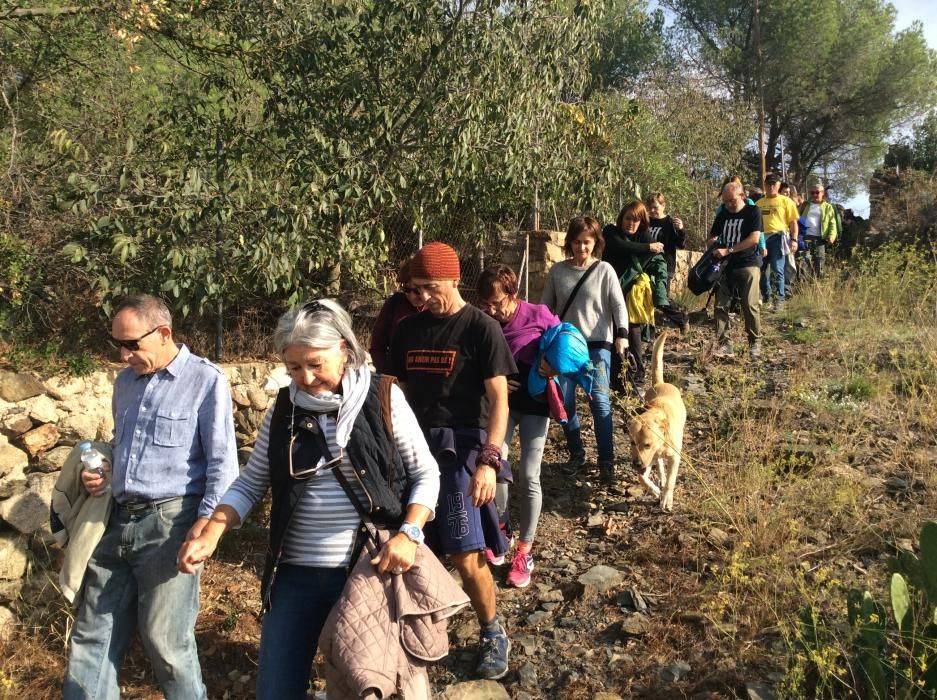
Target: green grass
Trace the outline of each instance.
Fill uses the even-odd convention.
[[[7,347],[0,355],[0,363],[15,371],[32,371],[44,376],[48,376],[63,373],[77,377],[89,375],[99,366],[99,360],[88,352],[78,352],[63,350],[60,344],[50,342],[37,346],[23,345]]]

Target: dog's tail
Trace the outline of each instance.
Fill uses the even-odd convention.
[[[665,330],[658,335],[654,343],[652,351],[653,382],[655,386],[664,382],[663,367],[663,350],[665,342],[671,331]]]

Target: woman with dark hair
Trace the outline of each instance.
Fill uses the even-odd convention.
[[[199,535],[182,546],[177,559],[180,570],[189,574],[213,554],[223,533],[241,524],[269,490],[272,495],[269,545],[261,585],[263,619],[258,661],[257,698],[276,700],[306,697],[319,634],[331,609],[340,596],[359,547],[362,517],[355,502],[373,504],[369,517],[376,525],[400,530],[381,549],[372,562],[380,573],[402,574],[413,566],[424,523],[433,517],[439,490],[439,470],[415,417],[401,390],[368,370],[364,351],[352,331],[350,315],[333,300],[314,301],[285,313],[278,321],[273,343],[291,378],[263,419],[249,462],[221,500]],[[389,436],[384,413],[388,402],[393,433]]]
[[[381,374],[385,371],[387,358],[393,337],[398,325],[401,320],[418,312],[422,307],[419,300],[419,291],[410,285],[410,260],[406,259],[400,266],[396,278],[401,290],[391,295],[384,303],[377,317],[372,331],[369,352],[376,371]]]
[[[559,319],[547,306],[529,303],[518,297],[518,280],[512,269],[501,264],[483,271],[477,283],[478,307],[499,322],[518,369],[518,374],[509,378],[509,419],[501,457],[506,459],[515,427],[519,428],[520,442],[520,457],[512,471],[520,497],[520,538],[507,580],[508,584],[521,588],[529,585],[533,564],[532,548],[542,505],[542,491],[540,481],[541,465],[549,424],[547,402],[535,400],[528,391],[527,378],[537,355],[540,338],[546,330],[559,324]],[[507,484],[498,483],[498,512],[507,510]]]
[[[582,216],[571,219],[563,248],[568,258],[554,265],[549,271],[541,302],[557,313],[559,320],[569,322],[579,330],[588,342],[590,358],[596,370],[595,379],[589,403],[594,422],[600,477],[604,483],[614,483],[614,451],[609,386],[612,353],[623,355],[626,350],[628,331],[628,315],[618,278],[612,266],[599,260],[606,245],[599,223],[594,217]],[[585,454],[576,406],[576,382],[568,378],[560,378],[568,421],[565,428],[569,458],[562,470],[565,475],[576,475],[585,464]]]
[[[622,209],[614,226],[607,226],[604,231],[608,245],[603,257],[615,270],[626,298],[641,274],[647,274],[650,281],[653,306],[660,309],[679,326],[685,329],[686,323],[685,313],[671,307],[667,291],[667,263],[663,256],[666,244],[655,240],[650,230],[650,216],[644,203],[639,200],[633,200]],[[653,335],[654,315],[652,310],[649,319],[629,318],[629,353],[634,371],[633,377],[635,384],[640,386],[645,380],[644,350],[643,341],[650,341]],[[617,365],[613,367],[615,381],[619,378],[620,370]]]

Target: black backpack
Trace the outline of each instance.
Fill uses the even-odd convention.
[[[696,295],[700,295],[711,290],[723,274],[728,258],[717,260],[713,257],[713,252],[717,247],[716,243],[704,252],[700,259],[690,270],[688,274],[687,285],[690,291]]]

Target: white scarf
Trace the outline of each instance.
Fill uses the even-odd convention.
[[[339,447],[344,449],[347,445],[355,421],[366,399],[370,385],[370,369],[364,364],[356,369],[346,369],[341,380],[342,394],[328,392],[312,395],[298,389],[296,383],[292,379],[289,386],[290,398],[295,406],[321,414],[337,412],[335,439]]]

